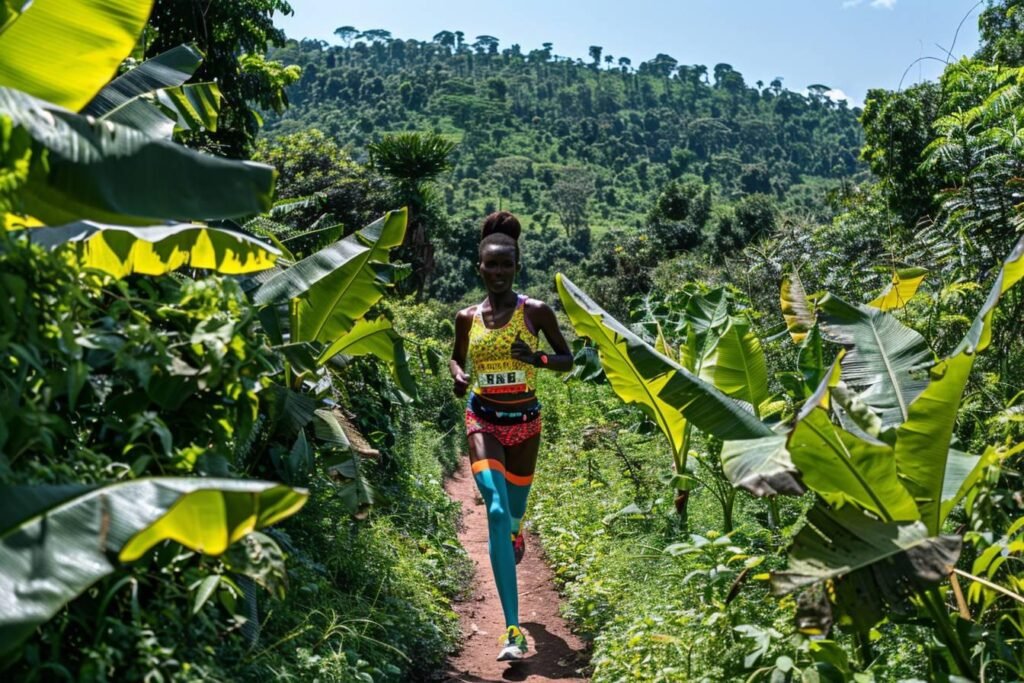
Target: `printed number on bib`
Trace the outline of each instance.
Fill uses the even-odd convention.
[[[506,367],[489,367],[482,368],[478,375],[478,385],[483,395],[524,393],[528,390],[525,371],[510,369]]]

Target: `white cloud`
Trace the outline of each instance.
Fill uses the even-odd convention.
[[[849,104],[853,104],[848,96],[842,89],[834,88],[824,93],[826,97],[836,102],[845,100]]]
[[[893,9],[897,1],[898,0],[870,0],[870,6],[874,8]],[[856,7],[863,4],[866,0],[843,0],[842,7],[845,9]]]

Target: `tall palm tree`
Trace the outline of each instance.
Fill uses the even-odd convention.
[[[403,250],[410,255],[413,262],[413,282],[416,286],[417,300],[421,299],[434,268],[434,248],[429,239],[429,222],[426,211],[431,199],[430,182],[451,168],[450,156],[456,144],[433,132],[425,133],[410,132],[384,136],[379,142],[368,145],[371,165],[394,181],[401,202],[409,206],[409,220]]]

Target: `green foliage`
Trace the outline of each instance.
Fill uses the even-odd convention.
[[[281,112],[287,106],[286,87],[300,78],[300,71],[262,58],[269,45],[283,45],[284,33],[273,26],[274,13],[289,14],[293,11],[286,0],[245,0],[207,5],[199,0],[156,0],[141,47],[146,57],[152,57],[184,43],[194,42],[207,59],[194,75],[197,82],[216,82],[224,98],[218,131],[202,132],[187,136],[190,145],[205,148],[233,158],[244,158],[250,153],[262,120],[250,106]]]
[[[605,290],[617,301],[650,288],[649,267],[657,261],[662,246],[673,252],[703,241],[703,220],[646,220],[653,201],[674,180],[685,178],[702,183],[704,212],[714,203],[729,205],[747,194],[768,193],[782,207],[812,207],[816,214],[827,214],[816,183],[829,187],[862,171],[856,159],[861,134],[854,110],[820,96],[806,97],[781,89],[746,86],[740,73],[724,64],[715,86],[700,78],[702,66],[679,66],[666,54],[633,70],[625,58],[615,67],[554,58],[550,47],[526,52],[513,48],[477,52],[464,42],[460,48],[453,32],[440,32],[432,43],[361,34],[350,26],[342,47],[294,40],[270,55],[302,69],[303,78],[288,91],[295,105],[282,115],[267,118],[270,137],[310,127],[361,150],[377,139],[413,131],[459,143],[451,157],[454,169],[437,180],[437,209],[454,231],[440,240],[438,227],[430,226],[436,264],[427,289],[447,301],[459,301],[469,288],[471,274],[457,278],[448,274],[461,265],[451,255],[461,254],[483,215],[500,207],[520,214],[527,238],[553,227],[562,229],[585,261],[586,281],[574,274],[590,291]],[[764,225],[724,224],[722,241],[745,245]],[[546,287],[555,271],[534,266],[535,251],[524,249],[524,262]],[[607,268],[607,253],[614,244],[624,245],[623,256]],[[613,228],[620,233],[614,241],[598,247],[603,235]],[[651,230],[660,238],[635,243],[638,234]]]

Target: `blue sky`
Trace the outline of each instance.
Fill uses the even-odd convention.
[[[686,64],[730,63],[749,83],[781,76],[785,87],[800,91],[810,84],[822,83],[847,95],[853,105],[861,104],[869,87],[897,88],[906,70],[905,86],[922,79],[934,79],[944,66],[932,59],[910,66],[919,57],[947,59],[945,52],[951,49],[955,57],[973,53],[978,47],[977,15],[983,5],[975,0],[687,0],[663,1],[561,0],[447,0],[440,2],[401,0],[289,0],[296,15],[275,20],[292,37],[318,38],[337,45],[334,28],[349,24],[361,30],[386,29],[396,37],[428,40],[440,30],[463,31],[469,40],[484,33],[501,39],[501,48],[518,42],[525,52],[551,41],[557,55],[587,59],[589,45],[602,45],[605,54],[630,57],[634,66],[663,52]],[[954,35],[966,15],[955,44]]]

